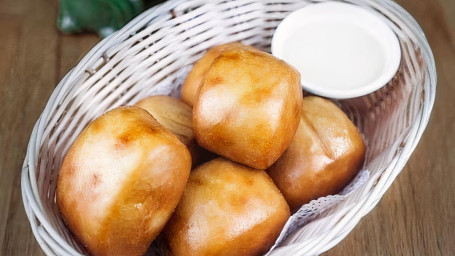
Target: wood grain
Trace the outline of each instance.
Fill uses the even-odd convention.
[[[20,175],[22,163],[24,159],[28,140],[33,126],[55,85],[56,59],[56,42],[57,34],[53,26],[56,16],[56,1],[44,1],[25,0],[21,1],[0,1],[0,52],[2,53],[0,63],[0,115],[2,119],[0,126],[0,201],[2,205],[0,212],[0,255],[38,255],[42,253],[32,233],[23,208],[20,185]]]
[[[406,166],[375,209],[363,219],[343,241],[324,255],[452,255],[455,250],[455,178],[455,103],[455,88],[453,84],[455,80],[455,0],[398,0],[398,2],[414,16],[424,30],[435,55],[438,74],[438,85],[435,105],[429,125],[415,151]],[[0,210],[0,255],[43,255],[33,236],[22,205],[20,185],[20,172],[30,134],[37,119],[56,84],[99,40],[95,35],[68,36],[58,33],[56,29],[57,1],[51,0],[38,1],[30,0],[1,0],[0,5],[0,114],[2,120],[0,124],[0,201],[3,206]]]

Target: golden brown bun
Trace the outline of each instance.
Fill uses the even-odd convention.
[[[256,170],[230,161],[222,158],[218,158],[200,166],[191,172],[184,194],[173,216],[163,231],[173,255],[259,255],[265,253],[274,243],[290,215],[289,208],[285,200],[268,175],[262,170]]]
[[[193,135],[192,114],[192,108],[179,100],[169,96],[159,95],[157,96],[152,96],[144,99],[135,104],[135,105],[148,111],[158,122],[175,135],[176,135],[179,140],[188,147],[192,157],[192,165],[194,166],[214,158],[214,154],[200,147],[197,143]]]
[[[193,108],[193,126],[196,139],[201,146],[233,161],[238,162],[257,169],[265,169],[278,159],[288,146],[298,126],[302,102],[302,92],[299,73],[289,65],[267,53],[256,50],[244,49],[225,50],[212,64],[202,83],[198,97]]]
[[[230,49],[241,48],[249,48],[254,49],[253,47],[241,44],[242,43],[234,42],[213,47],[206,52],[204,56],[195,63],[192,69],[187,76],[182,86],[181,93],[181,97],[182,101],[191,106],[194,104],[197,94],[198,89],[200,85],[202,79],[210,67],[215,58],[219,56],[223,52]]]
[[[171,133],[163,127],[146,111],[137,107],[121,107],[110,111],[93,121],[79,136],[69,150],[60,171],[57,187],[57,202],[62,216],[69,229],[93,255],[141,255],[145,253],[150,244],[162,229],[177,205],[188,179],[191,166],[191,156],[186,147]]]
[[[292,211],[298,210],[302,205],[320,197],[337,193],[351,181],[363,164],[365,153],[365,146],[361,136],[354,125],[348,118],[342,110],[329,100],[313,96],[303,98],[303,104],[299,127],[288,149],[267,171],[288,202]]]

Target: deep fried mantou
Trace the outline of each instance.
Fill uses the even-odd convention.
[[[207,72],[215,58],[219,56],[223,52],[227,50],[238,48],[254,49],[253,47],[242,44],[238,42],[234,42],[216,46],[208,50],[203,57],[196,62],[191,70],[188,74],[182,86],[181,93],[181,97],[182,101],[191,106],[194,104],[201,81]]]
[[[158,95],[156,96],[151,96],[144,99],[135,104],[137,106],[146,110],[163,126],[179,138],[179,140],[187,146],[191,154],[193,166],[194,166],[214,158],[214,154],[200,147],[197,143],[193,135],[192,114],[192,108],[186,104],[175,98],[168,96]]]
[[[313,96],[303,98],[303,104],[299,127],[288,149],[267,171],[290,205],[292,211],[298,210],[302,205],[320,197],[337,193],[350,182],[362,166],[365,155],[365,146],[361,136],[354,125],[348,118],[342,110],[329,100]]]
[[[165,237],[174,256],[185,255],[260,255],[268,251],[280,233],[290,214],[289,207],[281,194],[265,171],[253,169],[222,158],[218,158],[200,166],[191,172],[187,186],[180,202],[173,216],[164,229]]]
[[[238,162],[257,169],[265,169],[275,162],[288,146],[298,127],[302,102],[302,90],[300,84],[300,75],[293,67],[267,53],[256,50],[244,49],[240,48],[226,51],[216,58],[205,77],[203,81],[193,109],[193,126],[196,139],[201,146],[233,161]]]
[[[138,107],[121,107],[110,111],[93,121],[78,137],[67,153],[59,174],[57,188],[57,202],[64,221],[72,232],[89,251],[93,255],[142,255],[167,222],[178,203],[187,181],[191,167],[191,157],[187,148],[170,132],[163,127],[146,111]]]

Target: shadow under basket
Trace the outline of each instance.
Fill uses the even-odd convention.
[[[293,0],[281,1],[267,0],[263,1],[243,0],[232,1],[172,0],[146,11],[117,32],[97,44],[61,81],[51,96],[32,133],[22,171],[21,183],[24,206],[36,239],[46,255],[79,255],[85,253],[84,249],[72,236],[60,218],[55,199],[57,178],[63,158],[78,134],[94,119],[108,110],[123,105],[130,105],[145,97],[160,94],[178,96],[182,82],[195,61],[199,59],[209,47],[237,40],[269,52],[272,35],[277,26],[289,13],[307,5],[327,1],[311,1]],[[316,255],[328,250],[337,244],[351,231],[361,218],[375,206],[404,166],[418,142],[428,122],[434,101],[436,86],[436,70],[431,50],[419,25],[405,10],[390,0],[344,0],[377,13],[392,29],[399,39],[402,53],[400,67],[395,77],[384,87],[374,93],[358,98],[336,101],[355,124],[363,135],[368,148],[364,168],[353,182],[339,194],[318,199],[306,205],[290,218],[270,255]]]

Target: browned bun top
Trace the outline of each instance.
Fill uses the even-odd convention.
[[[213,62],[203,81],[193,109],[193,126],[196,139],[201,146],[229,159],[258,169],[268,168],[282,154],[289,144],[298,126],[302,102],[302,90],[300,84],[300,75],[293,67],[267,53],[252,49],[237,48],[225,51]]]
[[[167,225],[164,231],[165,236],[174,255],[260,255],[266,252],[274,243],[281,231],[289,216],[289,208],[285,200],[268,175],[262,170],[253,169],[222,158],[217,158],[198,167],[192,172],[183,196],[173,216]]]
[[[191,70],[187,76],[182,86],[181,93],[181,100],[192,107],[198,95],[198,90],[200,86],[202,80],[205,75],[209,69],[214,60],[222,53],[227,50],[239,48],[254,49],[253,47],[242,44],[238,42],[233,42],[216,46],[208,50],[203,57],[196,62]]]
[[[93,255],[142,255],[170,217],[180,198],[188,178],[191,166],[191,157],[186,147],[171,133],[163,127],[146,111],[137,107],[122,107],[111,110],[93,121],[78,137],[66,155],[58,177],[57,192],[57,202],[62,217],[70,230]]]
[[[317,198],[337,193],[351,181],[363,165],[366,149],[362,138],[357,129],[342,110],[329,100],[314,96],[304,97],[299,127],[288,149],[267,171],[283,194],[294,212],[303,205]]]

